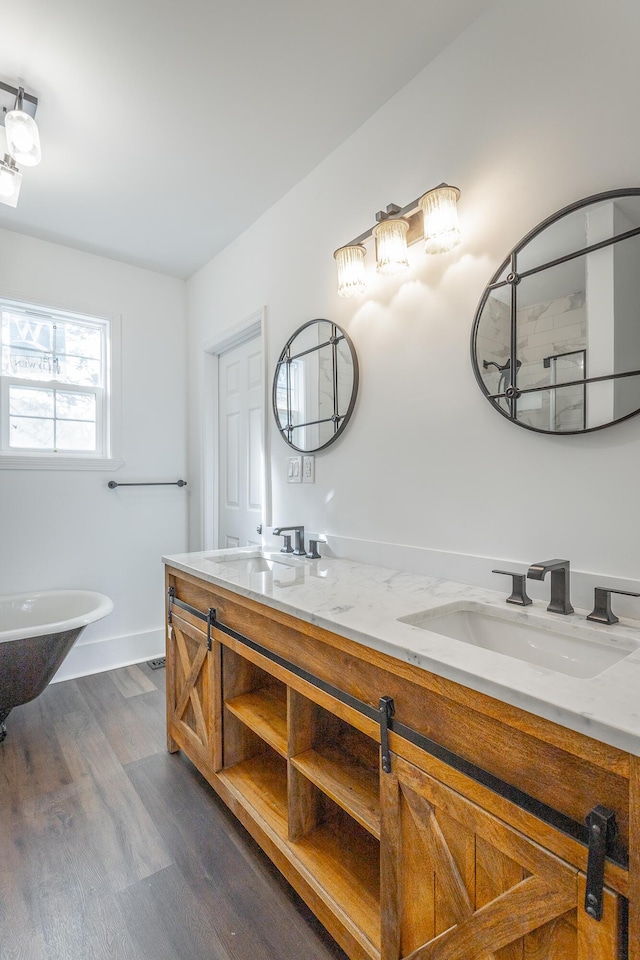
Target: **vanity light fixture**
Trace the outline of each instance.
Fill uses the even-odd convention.
[[[41,151],[39,133],[34,118],[38,102],[37,98],[25,92],[23,86],[15,87],[0,81],[0,122],[5,128],[7,147],[7,152],[0,162],[0,202],[15,207],[17,204],[22,178],[17,162],[25,166],[35,166],[41,161]]]
[[[334,253],[338,275],[338,295],[347,298],[363,293],[365,289],[364,257],[366,253],[365,243],[371,237],[375,239],[377,271],[385,275],[397,273],[408,268],[407,246],[424,239],[426,253],[442,253],[450,250],[460,242],[461,237],[458,223],[457,204],[460,194],[459,188],[442,183],[402,208],[395,204],[388,205],[385,211],[379,211],[376,215],[377,224]]]

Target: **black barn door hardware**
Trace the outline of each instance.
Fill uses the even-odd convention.
[[[216,621],[216,612],[215,608],[209,607],[207,615],[207,647],[208,651],[212,651],[212,645],[211,628],[215,625]]]
[[[587,914],[595,920],[600,921],[603,915],[604,872],[606,855],[609,851],[610,843],[615,837],[617,831],[614,812],[603,806],[598,805],[591,810],[586,819],[589,833],[587,875],[585,901],[584,907]]]
[[[384,773],[391,773],[391,758],[388,735],[389,729],[389,724],[394,715],[395,707],[393,699],[384,695],[379,701],[380,723],[381,751],[381,762]]]
[[[184,610],[207,624],[207,647],[208,651],[212,651],[212,642],[211,631],[212,627],[216,625],[216,612],[215,608],[209,608],[206,614],[194,607],[182,601],[175,596],[175,587],[169,587],[168,592],[168,623],[172,624],[172,608],[174,605]]]

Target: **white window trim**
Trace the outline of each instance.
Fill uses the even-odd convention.
[[[122,407],[121,352],[121,316],[117,314],[112,315],[90,309],[72,309],[50,302],[41,301],[37,302],[27,297],[5,294],[3,298],[32,306],[37,310],[62,312],[71,315],[77,315],[109,322],[111,348],[107,355],[106,388],[109,399],[107,421],[104,428],[110,452],[109,456],[95,456],[80,453],[73,455],[66,453],[30,453],[0,452],[0,469],[90,471],[114,472],[124,466],[125,462],[122,458]]]

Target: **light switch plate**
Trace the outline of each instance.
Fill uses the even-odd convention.
[[[302,456],[296,457],[289,457],[287,461],[287,483],[302,483]]]
[[[304,483],[315,483],[315,457],[311,455],[307,455],[302,457],[302,479]]]

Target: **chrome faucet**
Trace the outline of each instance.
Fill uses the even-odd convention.
[[[547,607],[548,611],[565,615],[573,614],[574,610],[570,601],[570,561],[561,559],[555,559],[530,565],[527,576],[530,579],[543,581],[548,572],[551,572],[551,595],[550,602]]]
[[[282,535],[289,531],[295,532],[295,547],[292,552],[297,556],[306,556],[306,552],[304,542],[304,526],[300,525],[299,526],[279,527],[273,529],[273,534],[277,536]],[[285,537],[285,544],[287,539],[291,539]]]

